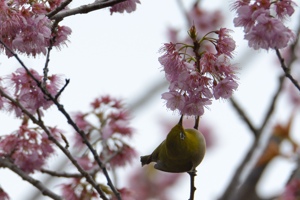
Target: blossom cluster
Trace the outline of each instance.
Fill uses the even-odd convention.
[[[59,25],[52,31],[53,21],[49,19],[46,15],[61,4],[62,0],[56,0],[46,1],[40,0],[32,1],[16,0],[12,1],[8,0],[2,0],[0,3],[0,39],[12,50],[29,55],[35,56],[38,54],[46,54],[47,48],[50,44],[51,39],[53,39],[52,45],[59,48],[66,44],[67,38],[71,33],[71,29],[68,27]],[[4,50],[9,57],[12,54],[3,47],[0,48]]]
[[[287,27],[283,23],[285,19],[293,15],[296,4],[291,0],[277,0],[273,1],[269,0],[257,0],[253,1],[247,0],[238,0],[233,3],[233,9],[237,11],[237,16],[234,20],[234,25],[237,27],[243,27],[245,34],[244,38],[248,41],[248,45],[256,50],[261,48],[266,50],[275,48],[280,49],[286,47],[295,37],[294,33]]]
[[[222,98],[226,99],[232,96],[233,91],[237,89],[238,85],[236,81],[236,68],[230,63],[235,47],[235,42],[229,34],[231,30],[224,28],[222,28],[216,31],[210,32],[199,40],[197,38],[195,27],[192,27],[189,34],[193,42],[192,44],[168,43],[162,48],[163,54],[159,59],[159,61],[163,67],[167,81],[169,81],[169,91],[162,94],[162,98],[167,101],[166,106],[173,111],[178,110],[181,114],[191,116],[201,116],[204,112],[204,107],[211,104],[212,98],[218,99]],[[205,42],[209,42],[215,47],[214,51],[210,49],[205,50],[201,50],[201,45],[205,45]],[[217,39],[210,36],[211,34],[215,34],[219,37]],[[190,55],[192,51],[195,55]]]
[[[74,114],[73,118],[79,128],[85,132],[87,138],[93,145],[96,150],[99,154],[100,158],[107,168],[114,170],[118,167],[123,167],[132,161],[132,160],[137,154],[133,147],[132,147],[127,143],[133,133],[133,129],[129,124],[130,117],[128,112],[124,107],[124,105],[121,100],[112,97],[107,95],[95,99],[91,104],[91,110],[85,113],[79,112]],[[87,195],[93,199],[94,191],[86,189],[86,180],[81,178],[77,178],[67,184],[64,184],[62,187],[64,198],[69,199],[68,196],[73,196],[78,198],[83,195]],[[85,152],[76,159],[85,171],[97,173],[99,171],[99,167],[93,158],[93,156],[87,151],[83,151]],[[78,133],[77,132],[74,136],[76,149],[78,150],[82,150],[86,147]],[[109,196],[111,192],[107,187],[105,190]],[[105,187],[105,185],[101,185],[101,187]]]
[[[0,138],[0,157],[6,157],[10,159],[16,165],[22,170],[26,173],[32,173],[36,170],[39,170],[44,165],[47,158],[54,153],[53,143],[48,139],[48,135],[43,131],[37,128],[30,128],[27,124],[23,124],[19,129],[11,134],[2,136]],[[56,128],[49,128],[49,130],[55,138],[60,132],[60,130]]]
[[[19,104],[23,106],[26,110],[32,114],[34,114],[39,110],[39,114],[43,114],[41,109],[46,110],[54,103],[48,100],[43,93],[39,87],[37,82],[33,80],[23,67],[16,70],[16,71],[1,80],[0,78],[0,88],[10,95],[16,99]],[[45,87],[51,95],[55,96],[58,92],[60,88],[61,82],[61,77],[58,75],[52,75],[46,78],[49,78],[46,82]],[[3,97],[0,96],[0,110],[5,110],[10,112],[14,112],[17,117],[21,117],[23,115],[22,111],[19,106],[15,105],[14,103],[9,101]],[[38,74],[38,72],[30,68],[30,73],[34,76],[36,80],[42,82],[44,77]]]

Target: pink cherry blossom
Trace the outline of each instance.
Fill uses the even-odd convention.
[[[45,110],[49,108],[53,103],[52,101],[48,101],[44,94],[38,86],[36,82],[29,76],[24,68],[20,68],[6,78],[13,94],[18,100],[21,105],[26,109],[33,114],[39,109],[43,109]],[[46,83],[46,87],[48,91],[51,95],[55,96],[59,90],[61,83],[61,77],[58,75],[51,75]],[[31,74],[39,81],[42,81],[43,77],[34,70],[30,69]],[[15,110],[17,116],[21,116],[19,112],[11,102],[8,110]]]
[[[257,24],[252,28],[251,32],[245,34],[245,40],[246,38],[249,42],[249,46],[255,48],[253,49],[257,49],[262,48],[267,50],[270,48],[274,49],[276,48],[278,49],[286,47],[287,44],[294,39],[294,35],[291,30],[285,27],[279,19],[274,18],[264,15],[259,15],[256,20],[257,20]]]
[[[284,18],[288,16],[292,16],[295,10],[294,11],[294,7],[296,7],[296,3],[291,0],[282,0],[278,1],[275,1],[274,3],[276,7],[276,14],[277,14],[279,18]]]
[[[234,41],[229,34],[230,30],[225,28],[221,28],[217,33],[219,34],[219,37],[217,41],[216,49],[219,55],[224,54],[232,58],[233,56],[233,54],[232,54],[236,46]]]
[[[54,153],[54,148],[53,150],[52,144],[44,132],[39,132],[35,129],[30,128],[26,125],[22,125],[17,131],[9,135],[2,136],[0,142],[0,156],[9,156],[14,163],[21,169],[25,172],[33,174],[34,170],[38,170],[44,165],[47,158]]]
[[[214,45],[215,51],[204,50],[196,56],[189,53],[188,48],[192,48],[192,45],[176,44],[173,43],[165,44],[161,51],[164,54],[158,59],[163,67],[167,81],[169,81],[169,91],[162,94],[162,99],[166,100],[166,107],[174,111],[177,110],[181,113],[179,114],[201,116],[204,112],[204,107],[210,105],[213,97],[217,98],[229,98],[237,87],[235,72],[236,68],[230,64],[230,60],[233,56],[233,52],[235,48],[235,43],[229,34],[231,30],[224,28],[218,29],[220,30],[210,32],[203,37],[200,44],[201,46],[205,40],[206,41]],[[217,34],[218,38],[211,37],[211,34]],[[198,62],[194,61],[199,58]]]
[[[232,95],[233,90],[236,90],[238,86],[238,84],[234,81],[232,77],[226,77],[226,78],[220,81],[214,88],[214,97],[217,99],[222,98],[226,98],[224,99],[231,97]]]
[[[1,23],[0,32],[0,39],[9,47],[13,50],[17,52],[22,53],[29,55],[35,56],[39,54],[46,54],[48,48],[50,44],[50,40],[55,37],[54,42],[52,45],[59,48],[63,45],[65,45],[68,37],[71,33],[71,29],[67,27],[58,25],[52,34],[52,30],[53,22],[45,15],[49,12],[57,7],[63,1],[59,0],[46,1],[48,2],[34,1],[35,2],[27,1],[13,1],[9,3],[6,1],[1,1],[0,6],[0,25]],[[8,57],[13,55],[5,48],[1,46],[1,50],[4,50]]]

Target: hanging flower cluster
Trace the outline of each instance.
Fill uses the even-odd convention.
[[[236,10],[238,16],[234,20],[234,25],[237,27],[243,27],[245,34],[244,38],[248,41],[248,45],[254,49],[276,49],[274,48],[280,49],[286,47],[295,37],[294,33],[287,27],[283,23],[285,19],[293,15],[296,4],[291,0],[257,0],[253,1],[247,0],[237,0],[233,5],[233,9]]]
[[[204,112],[204,107],[211,104],[212,98],[218,99],[222,98],[226,99],[232,96],[233,91],[237,89],[238,85],[236,81],[236,68],[230,63],[235,47],[235,42],[229,34],[231,30],[224,28],[210,32],[200,39],[198,39],[195,27],[194,26],[189,30],[189,35],[193,42],[192,44],[176,44],[172,43],[164,44],[162,50],[163,54],[159,59],[165,73],[166,79],[170,82],[169,91],[162,94],[162,98],[167,101],[166,106],[173,111],[178,110],[181,114],[191,116],[201,116]],[[200,47],[205,46],[205,42],[209,42],[215,47],[214,50],[210,48],[206,50]],[[218,38],[211,37],[212,34],[216,34]]]

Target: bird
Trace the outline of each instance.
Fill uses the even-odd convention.
[[[206,144],[205,139],[202,133],[195,128],[199,128],[196,121],[193,129],[184,129],[183,124],[183,115],[181,115],[179,122],[171,129],[166,138],[150,155],[142,156],[141,155],[140,159],[142,166],[146,165],[152,162],[156,162],[154,168],[161,171],[173,173],[190,172],[196,172],[196,168],[202,161],[204,157],[206,149]]]

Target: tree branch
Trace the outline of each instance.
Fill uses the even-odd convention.
[[[281,64],[281,68],[282,68],[284,72],[286,77],[289,78],[296,88],[300,91],[300,86],[298,82],[293,77],[290,73],[290,68],[288,68],[285,64],[284,60],[281,55],[280,51],[276,48],[275,51],[276,49],[276,54]]]
[[[258,131],[256,127],[254,126],[249,118],[246,114],[245,112],[236,101],[232,96],[230,99],[230,101],[232,105],[238,113],[242,118],[242,119],[248,126],[248,127],[252,132],[255,137],[259,136],[258,135]]]

